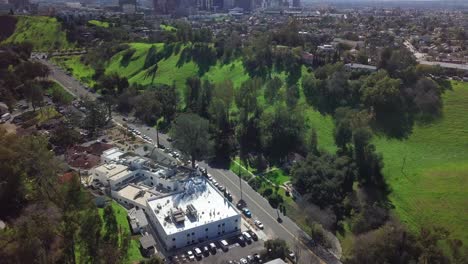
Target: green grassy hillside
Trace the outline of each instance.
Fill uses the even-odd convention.
[[[428,125],[416,125],[409,139],[403,140],[380,138],[375,139],[376,149],[384,155],[384,174],[392,190],[390,198],[395,206],[395,211],[399,218],[408,225],[411,229],[416,230],[420,227],[432,224],[443,226],[450,230],[453,236],[462,239],[465,245],[468,245],[468,233],[465,226],[468,221],[468,118],[466,112],[468,105],[468,83],[454,83],[453,90],[445,92],[443,96],[444,102],[443,117],[437,121]]]
[[[468,234],[464,226],[468,221],[468,149],[468,116],[465,111],[468,106],[468,84],[454,83],[453,90],[446,91],[443,96],[444,104],[443,116],[433,123],[424,125],[420,124],[415,125],[413,132],[406,140],[391,139],[377,136],[374,140],[378,152],[382,153],[384,158],[384,174],[392,190],[390,198],[395,207],[394,211],[399,218],[415,231],[420,227],[430,224],[436,224],[448,228],[454,236],[461,239],[468,245]],[[128,78],[130,82],[146,85],[151,84],[171,84],[175,82],[180,92],[185,88],[185,81],[188,77],[198,75],[198,66],[193,62],[179,63],[180,52],[176,52],[158,62],[156,71],[151,67],[144,69],[144,65],[149,49],[154,45],[157,51],[161,52],[164,48],[163,44],[151,44],[133,43],[129,45],[135,51],[129,60],[122,61],[126,51],[122,51],[111,58],[107,65],[106,73],[115,73]],[[334,126],[332,117],[322,115],[306,104],[303,95],[299,103],[305,106],[305,113],[310,127],[314,127],[317,131],[320,148],[332,152],[336,150],[333,138],[333,132]],[[215,64],[200,78],[209,80],[215,83],[220,83],[226,80],[232,80],[236,89],[249,77],[244,70],[241,60],[235,60],[227,64]],[[83,75],[92,76],[90,72],[73,70],[74,76],[81,72],[87,72]],[[80,64],[79,60],[72,60],[72,64]],[[284,74],[273,74],[281,77],[284,81]],[[263,97],[259,95],[260,102],[264,104]]]
[[[92,68],[84,64],[80,60],[81,56],[66,56],[64,57],[52,57],[53,62],[69,72],[77,79],[88,86],[88,87],[92,87],[95,83],[92,77],[96,71]]]
[[[67,41],[65,32],[61,30],[61,25],[55,18],[40,16],[18,16],[15,32],[4,41],[4,43],[19,43],[27,41],[32,43],[35,50],[42,51],[60,49],[68,49],[75,46]]]

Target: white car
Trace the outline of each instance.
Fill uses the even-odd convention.
[[[247,264],[248,263],[246,259],[245,258],[241,258],[240,261],[241,264]]]
[[[193,261],[194,259],[195,261],[195,257],[192,251],[188,251],[187,253],[189,260]]]
[[[259,229],[264,229],[264,226],[261,221],[257,220],[255,220],[254,223]]]

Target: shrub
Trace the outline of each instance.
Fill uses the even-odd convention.
[[[268,197],[273,194],[273,190],[270,188],[268,188],[264,190],[263,193],[264,196]]]

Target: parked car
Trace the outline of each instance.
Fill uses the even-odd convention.
[[[240,261],[241,264],[247,264],[248,262],[245,258],[241,258]]]
[[[244,236],[243,235],[239,235],[238,237],[238,241],[241,246],[245,245],[246,242]]]
[[[187,256],[191,262],[192,261],[195,260],[195,257],[192,251],[188,251],[187,254]]]
[[[236,205],[239,210],[240,210],[245,207],[247,206],[245,205],[247,205],[245,201],[241,199],[241,200],[238,201],[237,205]]]
[[[221,247],[224,251],[226,251],[230,248],[228,247],[229,245],[226,240],[221,240],[219,243]]]
[[[210,251],[208,246],[204,246],[202,250],[203,250],[203,254],[205,255],[209,255]]]
[[[261,259],[260,255],[257,253],[255,253],[253,257],[254,257],[254,259],[257,263],[261,263],[262,260]]]
[[[295,263],[296,261],[296,257],[294,252],[290,250],[288,250],[287,258],[288,258]]]
[[[216,253],[217,249],[216,245],[214,243],[211,243],[209,244],[210,250],[214,255]]]
[[[259,229],[264,229],[264,226],[262,222],[258,220],[255,220],[254,223]]]
[[[202,255],[202,251],[197,247],[196,246],[193,250],[194,254],[197,258],[200,258]]]
[[[250,230],[248,230],[248,234],[250,234],[250,235],[254,241],[258,241],[258,237],[256,233],[254,231]]]
[[[247,207],[243,207],[245,208],[242,208],[242,210],[245,216],[249,218],[253,217],[252,216],[252,215],[250,211]]]
[[[243,237],[244,237],[247,242],[252,242],[252,238],[250,234],[247,232],[242,232]]]

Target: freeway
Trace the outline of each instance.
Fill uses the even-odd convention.
[[[281,238],[287,241],[290,247],[296,254],[299,263],[309,264],[322,263],[340,263],[340,261],[327,251],[317,246],[313,246],[312,239],[289,218],[270,206],[267,200],[250,187],[245,181],[242,181],[242,197],[251,211],[254,218],[260,220],[265,226],[265,232],[270,237],[276,237]],[[57,81],[76,97],[85,98],[96,99],[97,95],[88,91],[79,81],[68,75],[55,65],[43,59],[38,59],[43,63],[48,66],[51,70],[50,78]],[[204,162],[199,162],[200,165],[207,168],[208,172],[213,175],[216,180],[227,188],[233,195],[236,201],[240,199],[240,192],[239,177],[230,170],[214,168]],[[148,136],[156,142],[157,133],[156,129],[137,122],[131,122],[131,126],[139,130],[143,134]],[[113,122],[119,125],[129,122],[129,118],[113,112]],[[171,145],[166,134],[159,133],[159,140],[162,145],[170,148]],[[277,221],[279,216],[281,219],[281,223]]]

